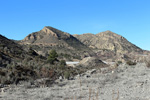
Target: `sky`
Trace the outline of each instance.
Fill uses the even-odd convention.
[[[91,33],[96,34],[104,31],[109,30],[123,36],[132,43],[145,50],[150,50],[150,0],[0,0],[0,33],[10,39],[20,40],[24,38],[29,34],[41,30],[45,26],[50,26],[71,34],[76,34]]]

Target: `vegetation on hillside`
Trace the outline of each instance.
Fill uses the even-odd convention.
[[[54,50],[50,50],[48,58],[48,62],[51,64],[54,64],[55,61],[58,61],[58,58],[57,60],[58,55],[56,51]]]
[[[53,81],[54,81],[60,77],[61,76],[64,78],[68,79],[79,73],[84,72],[79,69],[66,66],[66,62],[67,61],[63,60],[63,56],[60,60],[59,54],[53,49],[51,49],[47,58],[41,55],[40,55],[34,50],[33,49],[32,45],[27,47],[28,46],[22,46],[18,44],[13,41],[8,39],[3,36],[0,35],[0,84],[18,84],[23,81],[28,81],[32,83],[34,83],[34,80],[42,78],[48,78]]]

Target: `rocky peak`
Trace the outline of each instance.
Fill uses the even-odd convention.
[[[43,29],[37,32],[34,32],[30,34],[26,37],[25,38],[25,39],[21,41],[29,44],[31,43],[35,43],[33,42],[38,41],[42,39],[42,41],[45,40],[43,41],[48,40],[53,40],[51,41],[56,40],[58,40],[69,37],[71,36],[67,33],[63,32],[59,30],[49,26],[45,26]]]
[[[45,26],[43,29],[37,32],[32,33],[28,35],[25,39],[21,41],[21,44],[29,44],[40,45],[38,44],[42,45],[40,44],[45,45],[51,45],[55,46],[53,45],[57,46],[56,45],[60,46],[61,45],[66,46],[70,45],[71,46],[77,44],[78,47],[79,44],[83,46],[83,44],[73,36],[68,33],[62,31],[55,28],[49,26]]]
[[[51,31],[52,27],[45,27],[40,31],[44,31],[43,32],[47,34],[45,35],[51,35],[57,38],[58,38],[57,34],[52,30]]]
[[[43,32],[48,34],[49,35],[55,36],[56,37],[60,39],[61,39],[65,38],[63,39],[70,37],[71,35],[69,33],[65,32],[62,31],[52,27],[48,26],[44,27],[41,31],[43,31]]]
[[[108,31],[101,32],[96,35],[101,36],[113,37],[119,38],[123,37],[111,31],[107,30]]]
[[[100,49],[104,50],[104,49],[108,50],[113,51],[116,53],[121,53],[125,54],[123,53],[133,52],[131,51],[136,52],[142,52],[142,49],[138,48],[138,47],[131,43],[126,39],[120,35],[117,34],[108,30],[108,31],[101,32],[95,35],[92,35],[94,36],[88,34],[84,35],[85,34],[76,36],[74,36],[78,39],[84,44],[88,46],[89,47]]]

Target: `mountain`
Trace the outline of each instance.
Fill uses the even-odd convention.
[[[130,57],[130,59],[134,58],[137,58],[137,55],[143,55],[143,54],[148,51],[145,51],[143,50],[130,42],[122,36],[119,35],[113,32],[109,31],[103,31],[105,32],[101,32],[97,34],[93,34],[89,33],[80,35],[74,35],[74,37],[75,37],[79,40],[84,44],[95,51],[94,52],[98,53],[97,54],[97,56],[99,56],[102,60],[111,59],[111,60],[114,59],[114,60],[119,59],[119,60],[121,59],[125,59],[129,60]],[[135,56],[136,54],[136,57]]]
[[[80,58],[81,54],[84,55],[85,55],[89,56],[89,52],[90,50],[87,46],[82,43],[76,38],[68,33],[62,31],[52,27],[48,26],[45,27],[41,30],[37,32],[34,32],[30,34],[22,40],[21,39],[20,44],[27,45],[29,45],[40,54],[47,56],[46,55],[48,54],[49,50],[53,49],[57,49],[55,50],[61,55],[69,57]]]
[[[62,59],[69,60],[82,59],[85,57],[93,56],[97,56],[102,60],[107,60],[109,59],[114,61],[119,60],[123,60],[121,59],[127,60],[135,58],[136,59],[140,56],[148,53],[145,51],[128,41],[127,39],[113,32],[109,31],[107,31],[101,32],[97,34],[93,34],[89,33],[80,35],[72,35],[70,34],[57,29],[49,26],[46,26],[41,30],[37,32],[34,32],[30,34],[22,40],[18,42],[24,46],[32,47],[33,51],[34,50],[39,54],[44,56],[48,56],[49,50],[54,49],[58,52],[60,58]]]
[[[77,35],[73,35],[78,39],[84,44],[91,48],[98,49],[106,49],[112,51],[114,51],[118,53],[126,53],[133,52],[137,52],[139,53],[144,51],[135,45],[129,42],[128,40],[121,36],[117,34],[110,31],[104,31],[106,32],[102,32],[94,35],[95,34],[91,34],[87,33],[89,34]]]
[[[0,84],[4,84],[17,83],[20,81],[29,80],[33,80],[38,78],[49,77],[54,80],[58,78],[61,75],[65,76],[65,72],[68,71],[68,73],[74,73],[71,75],[76,75],[77,73],[75,72],[82,72],[87,70],[88,68],[87,67],[91,67],[93,68],[97,66],[103,65],[103,62],[100,60],[103,60],[107,62],[109,60],[113,61],[132,60],[136,59],[137,60],[141,57],[146,57],[149,52],[141,49],[135,45],[129,42],[128,40],[121,36],[117,34],[110,31],[107,31],[96,34],[95,35],[90,33],[81,35],[70,35],[70,34],[54,28],[52,27],[46,26],[48,27],[44,27],[42,30],[30,34],[24,39],[20,41],[11,40],[1,35],[0,36]],[[86,66],[86,69],[71,68],[64,65],[64,67],[60,64],[62,64],[62,59],[69,60],[78,60],[84,58],[86,58],[81,61],[81,64],[82,62],[81,66]],[[55,49],[58,53],[59,58],[58,59],[56,63],[56,65],[51,65],[46,58],[47,57],[40,56],[39,54],[43,55],[48,56],[48,54],[51,49]],[[88,59],[91,58],[93,58],[88,56],[94,56],[94,59]],[[85,62],[88,61],[87,63]]]
[[[54,64],[50,64],[46,58],[37,54],[31,47],[24,46],[17,43],[18,41],[11,40],[1,35],[0,36],[0,85],[7,84],[11,84],[13,83],[18,84],[19,82],[23,82],[27,81],[30,82],[35,85],[37,83],[34,80],[42,78],[49,78],[49,83],[45,83],[51,85],[51,83],[53,83],[56,78],[57,80],[60,76],[65,76],[65,72],[71,73],[71,75],[75,75],[80,71],[79,69],[69,68],[58,59],[57,60]]]

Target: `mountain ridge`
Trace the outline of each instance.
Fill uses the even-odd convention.
[[[90,55],[89,50],[90,52],[90,49],[76,38],[72,35],[66,32],[64,32],[55,28],[47,26],[45,27],[41,30],[37,32],[34,32],[25,37],[24,39],[19,42],[20,44],[25,45],[32,45],[33,49],[34,47],[37,52],[42,52],[42,55],[47,55],[50,49],[56,49],[59,54],[67,55],[69,54],[70,56],[74,56],[74,55],[79,57],[80,55],[81,57],[81,54],[89,56]],[[38,50],[37,47],[34,46],[38,46]]]
[[[90,34],[74,35],[77,39],[78,39],[84,44],[90,47],[94,48],[103,49],[107,49],[112,51],[116,51],[120,53],[123,53],[122,50],[125,50],[124,54],[125,53],[130,52],[134,51],[134,50],[138,52],[142,52],[142,49],[138,47],[130,42],[125,38],[122,36],[108,30],[108,31],[101,32],[96,34]],[[132,49],[129,51],[126,49],[128,48]]]
[[[41,54],[45,56],[49,54],[48,53],[50,49],[54,49],[61,55],[66,55],[75,58],[79,58],[83,59],[84,57],[93,56],[97,56],[104,60],[113,58],[116,59],[124,57],[129,58],[131,57],[131,59],[134,58],[133,56],[136,55],[148,54],[149,52],[142,49],[128,41],[127,39],[120,35],[109,30],[95,34],[89,33],[86,34],[86,33],[79,35],[72,35],[68,33],[49,26],[46,26],[41,30],[37,32],[34,32],[30,34],[24,39],[20,41],[20,44],[26,45],[30,45],[34,48],[33,49],[37,51],[37,53]]]

